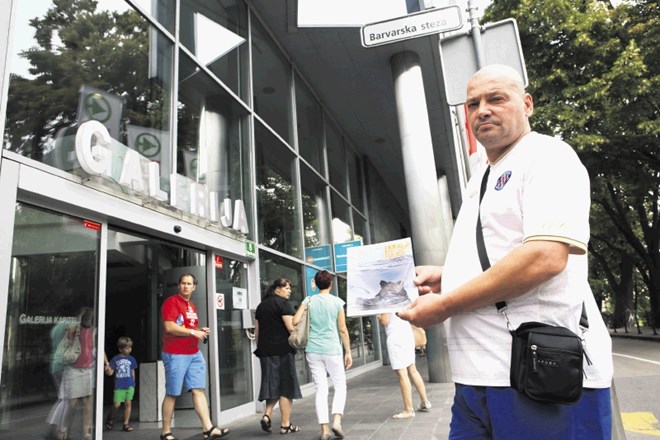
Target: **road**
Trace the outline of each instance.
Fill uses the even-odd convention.
[[[623,338],[613,338],[614,380],[619,406],[622,416],[627,440],[647,440],[660,439],[660,343],[655,341],[647,341]]]

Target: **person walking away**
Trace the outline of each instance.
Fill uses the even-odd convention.
[[[332,276],[326,269],[317,273],[314,279],[319,292],[310,299],[308,305],[308,311],[310,318],[310,327],[308,343],[305,349],[306,357],[314,382],[316,394],[315,401],[317,418],[322,430],[321,440],[330,440],[332,431],[337,438],[344,438],[344,432],[341,424],[346,400],[347,392],[345,370],[350,368],[352,364],[349,335],[346,325],[344,309],[345,301],[329,293],[332,287]],[[333,422],[331,429],[329,424],[328,407],[328,375],[333,384],[334,392],[332,407]],[[303,309],[301,305],[294,316],[293,321],[294,327],[300,321]]]
[[[261,369],[261,383],[258,401],[265,401],[265,412],[260,422],[262,430],[266,432],[272,432],[271,422],[274,405],[279,402],[281,420],[279,433],[284,434],[299,432],[301,427],[292,424],[290,418],[292,411],[293,400],[302,398],[297,376],[295,361],[296,350],[289,345],[288,337],[293,328],[292,320],[295,310],[289,301],[291,293],[291,281],[285,278],[278,278],[267,288],[264,299],[256,309],[256,319],[255,336],[257,343],[256,353],[260,361]]]
[[[202,425],[204,439],[218,439],[224,437],[230,433],[229,429],[216,427],[211,420],[206,396],[204,391],[206,387],[206,362],[198,347],[199,341],[207,339],[211,330],[207,327],[198,328],[199,321],[196,307],[191,300],[192,295],[197,285],[197,280],[192,274],[186,273],[180,277],[178,285],[178,293],[166,299],[162,307],[163,339],[162,358],[165,371],[166,393],[162,405],[163,422],[162,427],[161,440],[177,440],[171,431],[171,423],[174,413],[176,399],[180,394],[184,385],[192,394],[193,405]]]
[[[379,322],[385,327],[386,333],[388,356],[391,367],[396,373],[398,378],[404,405],[404,411],[391,416],[396,419],[406,419],[415,417],[415,411],[413,407],[411,380],[420,397],[421,401],[417,409],[424,412],[429,411],[432,405],[428,399],[424,382],[415,364],[415,339],[412,326],[392,313],[378,315]]]
[[[532,96],[525,91],[521,76],[516,70],[504,65],[489,65],[476,72],[468,82],[466,107],[468,120],[477,139],[484,147],[489,166],[474,174],[468,184],[450,243],[444,266],[417,266],[415,280],[420,296],[397,315],[417,326],[425,327],[444,322],[455,390],[449,439],[467,438],[521,440],[610,440],[612,429],[610,395],[613,368],[610,337],[588,283],[587,258],[590,199],[589,176],[574,150],[559,138],[533,132],[529,121],[534,109]],[[510,378],[512,338],[504,315],[499,313],[495,304],[506,300],[506,316],[515,330],[522,322],[534,321],[564,327],[580,335],[579,323],[584,303],[590,327],[583,335],[585,350],[592,364],[584,367],[584,388],[580,400],[574,405],[535,402],[511,387]],[[490,266],[484,272],[477,249],[476,227],[479,219]]]
[[[108,413],[104,427],[108,430],[113,430],[114,418],[116,412],[120,407],[123,402],[124,408],[122,431],[129,432],[134,431],[130,424],[130,420],[132,409],[132,401],[134,396],[136,383],[135,378],[135,370],[139,367],[136,359],[131,355],[133,344],[131,337],[120,337],[117,342],[118,354],[105,364],[105,373],[110,376],[115,375],[114,384],[113,403]]]

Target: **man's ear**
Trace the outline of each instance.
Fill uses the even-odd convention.
[[[525,93],[523,100],[525,109],[525,113],[528,118],[532,116],[534,108],[533,98],[529,93]]]

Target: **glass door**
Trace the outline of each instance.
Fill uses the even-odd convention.
[[[168,297],[177,293],[179,277],[188,272],[197,278],[197,286],[191,301],[196,305],[201,326],[208,326],[206,254],[199,250],[109,226],[107,244],[106,324],[105,333],[106,353],[109,359],[118,353],[117,344],[118,337],[127,336],[133,340],[132,354],[138,362],[136,394],[133,403],[132,419],[142,422],[158,422],[162,420],[161,404],[164,393],[164,382],[158,379],[163,372],[161,357],[161,306]],[[196,426],[200,423],[192,410],[193,405],[190,393],[184,391],[176,402],[176,426]],[[104,406],[112,403],[112,380],[106,380],[104,390]],[[209,346],[200,343],[199,348],[208,362]],[[178,411],[189,408],[191,411]]]
[[[222,411],[230,409],[253,401],[252,368],[251,342],[246,331],[251,325],[252,320],[248,302],[247,285],[247,265],[242,262],[218,255],[214,256],[216,292],[216,306],[218,337],[220,405]]]
[[[94,410],[97,398],[96,385],[96,334],[101,224],[19,202],[15,206],[15,219],[10,267],[8,295],[4,351],[0,387],[0,439],[39,438],[94,438]],[[75,360],[67,362],[58,350],[59,343],[75,340],[81,341],[81,350]]]

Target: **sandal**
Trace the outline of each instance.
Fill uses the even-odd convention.
[[[281,425],[281,430],[280,434],[285,435],[283,434],[295,433],[301,431],[301,430],[300,426],[298,426],[290,424],[288,427],[282,426]]]
[[[395,419],[407,419],[414,418],[416,413],[412,410],[407,410],[409,411],[404,411],[393,415],[392,418]]]
[[[108,430],[112,430],[113,428],[113,420],[106,420],[105,425],[104,423],[104,428]]]
[[[421,402],[418,407],[418,410],[424,412],[428,412],[431,407],[432,409],[432,405],[430,401],[429,400],[425,400]]]
[[[124,424],[122,428],[123,431],[128,432],[132,432],[133,430],[133,428],[128,424]]]
[[[170,432],[160,435],[160,439],[163,440],[179,440]]]
[[[266,432],[271,433],[272,431],[271,420],[269,416],[265,414],[260,421],[262,430]]]
[[[229,434],[230,430],[227,428],[221,428],[214,426],[213,426],[207,431],[203,432],[204,438],[205,440],[208,439],[218,439],[223,437]],[[220,431],[220,434],[213,434],[214,429]]]

